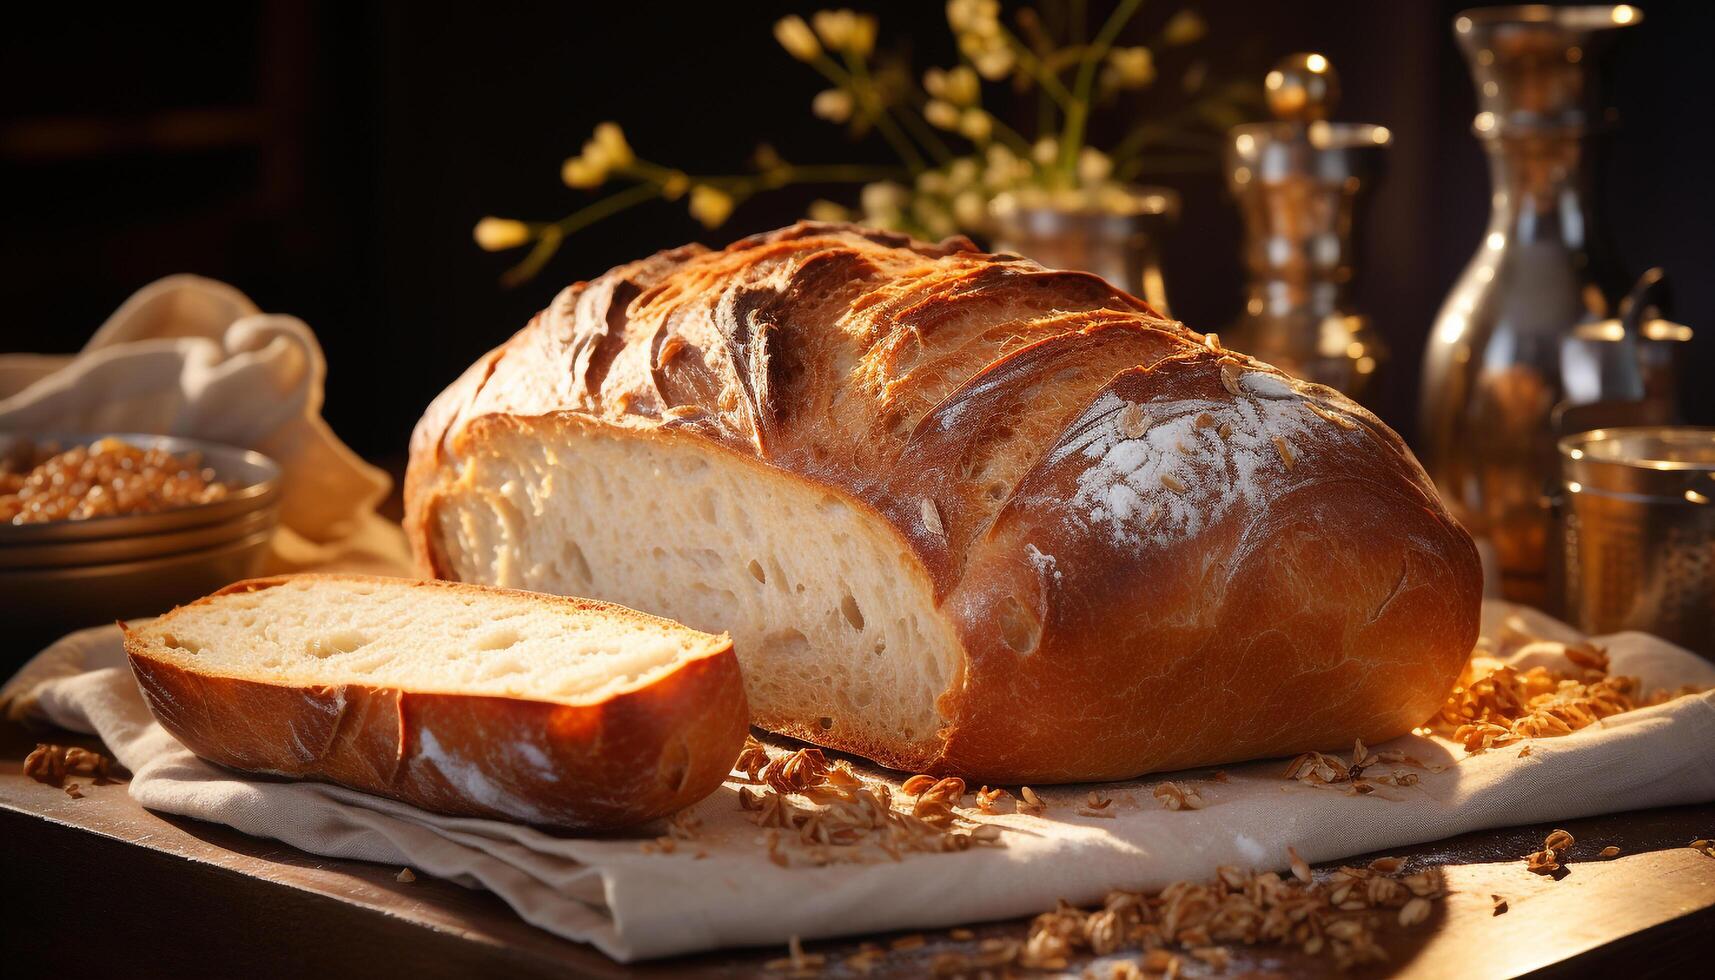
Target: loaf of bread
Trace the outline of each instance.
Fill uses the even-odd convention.
[[[693,245],[665,252],[569,287],[512,339],[485,356],[432,404],[413,435],[405,523],[424,573],[444,578],[606,598],[734,637],[756,725],[901,768],[996,782],[1094,781],[1399,736],[1432,715],[1476,638],[1481,580],[1476,552],[1401,439],[1364,409],[1328,388],[1302,383],[1163,317],[1099,278],[978,251],[962,238],[932,245],[845,225],[802,224],[711,251]]]
[[[727,777],[745,739],[749,721],[740,672],[730,641],[607,603],[467,585],[350,575],[307,575],[244,581],[126,632],[124,649],[154,717],[197,755],[230,768],[332,782],[448,814],[496,817],[581,830],[612,829],[670,814],[708,795]]]

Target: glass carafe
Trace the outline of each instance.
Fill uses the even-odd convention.
[[[1569,345],[1582,325],[1608,319],[1607,301],[1591,262],[1586,139],[1592,127],[1587,97],[1592,66],[1603,35],[1641,19],[1641,12],[1628,6],[1559,8],[1533,6],[1471,10],[1455,18],[1455,33],[1475,77],[1480,107],[1472,128],[1487,150],[1492,182],[1491,216],[1483,241],[1438,314],[1425,353],[1421,411],[1425,460],[1449,506],[1480,542],[1489,574],[1499,573],[1501,594],[1518,602],[1542,603],[1552,522],[1550,505],[1557,469],[1555,411],[1566,401],[1565,362]]]

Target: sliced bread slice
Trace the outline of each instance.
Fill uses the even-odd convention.
[[[749,713],[731,641],[609,603],[462,584],[362,576],[313,574],[243,581],[126,632],[125,647],[134,673],[156,718],[198,756],[235,769],[326,781],[393,798],[441,813],[495,817],[583,830],[611,829],[664,816],[703,798],[721,784],[743,746]]]

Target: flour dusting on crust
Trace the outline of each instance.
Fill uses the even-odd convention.
[[[1069,506],[1076,518],[1108,533],[1116,547],[1164,544],[1199,534],[1239,504],[1259,508],[1285,485],[1291,472],[1288,465],[1329,437],[1332,426],[1308,409],[1304,398],[1284,378],[1259,372],[1246,372],[1239,377],[1240,397],[1186,398],[1159,396],[1133,403],[1112,391],[1103,392],[1068,429],[1066,436],[1047,458],[1051,465],[1079,456],[1088,461]],[[1313,426],[1322,430],[1308,438]]]

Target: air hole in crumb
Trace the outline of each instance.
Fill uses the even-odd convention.
[[[833,727],[833,718],[824,716],[818,718],[817,723],[818,727],[824,731],[830,731]]]
[[[1022,654],[1032,654],[1040,643],[1041,625],[1035,614],[1028,609],[1012,594],[1002,599],[998,605],[998,624],[1003,639],[1009,647]]]
[[[356,631],[342,631],[311,639],[306,645],[306,651],[311,657],[324,658],[337,654],[350,653],[372,642],[371,637]]]
[[[526,664],[516,655],[501,654],[484,661],[477,672],[482,679],[494,679],[511,675],[523,673],[528,669]]]
[[[482,651],[490,651],[507,649],[519,643],[522,637],[516,630],[497,630],[478,639],[476,643],[476,649]]]
[[[762,638],[761,645],[773,655],[784,661],[805,662],[809,657],[811,646],[805,634],[795,629],[788,629],[767,634]]]
[[[593,574],[585,556],[580,547],[575,541],[568,541],[565,545],[563,551],[566,562],[574,576],[581,582],[588,583],[593,582]]]
[[[748,570],[752,577],[759,583],[766,584],[767,580],[767,575],[761,564],[756,560],[752,559],[748,564]]]
[[[865,627],[865,622],[863,614],[854,596],[848,593],[843,596],[840,605],[841,612],[848,623],[855,629],[861,632]]]
[[[698,498],[697,507],[699,515],[703,521],[711,526],[718,527],[720,523],[718,507],[714,495],[710,493],[705,493]]]

